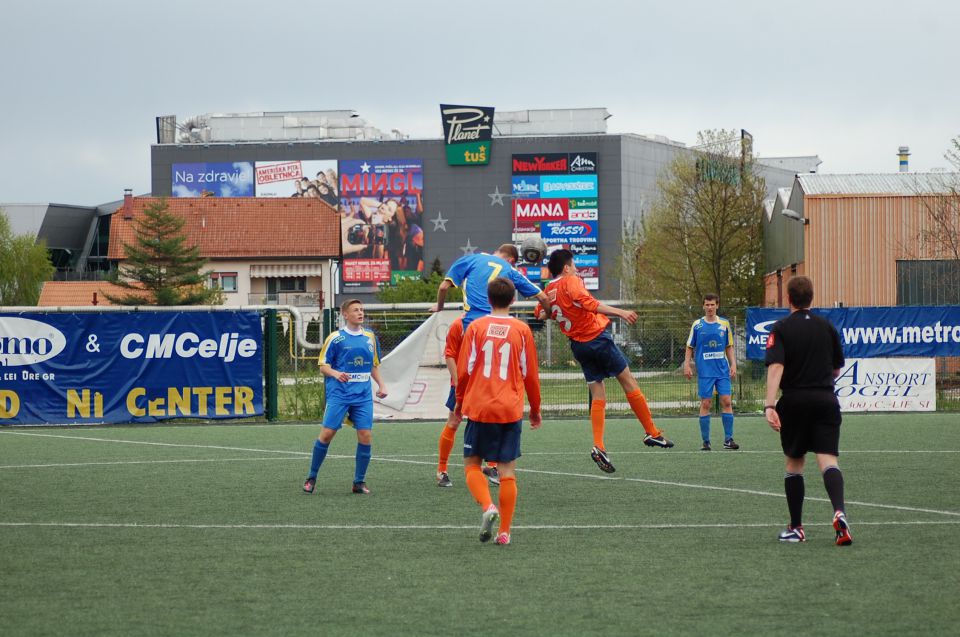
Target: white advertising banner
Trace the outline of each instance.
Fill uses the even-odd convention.
[[[835,391],[843,412],[900,411],[936,411],[935,358],[856,358],[848,359],[836,382]]]

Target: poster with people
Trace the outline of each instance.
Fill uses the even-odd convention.
[[[339,191],[342,219],[342,249],[343,259],[341,275],[343,291],[374,292],[383,285],[395,284],[401,277],[422,277],[424,240],[423,221],[423,163],[421,159],[370,159],[340,161]]]
[[[256,197],[303,197],[320,199],[336,209],[339,203],[337,164],[337,160],[294,160],[286,161],[256,162],[254,170]]]

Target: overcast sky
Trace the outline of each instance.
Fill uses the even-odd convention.
[[[911,146],[911,171],[948,166],[942,155],[960,131],[960,47],[957,43],[960,3],[922,0],[782,1],[508,0],[462,1],[382,0],[290,2],[179,0],[146,3],[133,0],[33,0],[4,4],[0,34],[0,203],[47,202],[93,205],[121,198],[124,187],[142,195],[150,190],[150,145],[156,142],[155,116],[265,111],[354,109],[370,124],[386,132],[396,128],[415,137],[441,137],[439,103],[494,106],[498,110],[605,107],[612,113],[608,133],[656,134],[693,145],[698,129],[748,129],[759,156],[820,155],[822,173],[897,172],[897,146]]]

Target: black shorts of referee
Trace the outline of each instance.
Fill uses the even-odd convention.
[[[782,395],[776,406],[781,423],[780,437],[782,450],[787,457],[797,459],[802,458],[809,452],[839,456],[839,443],[841,420],[840,404],[831,389],[796,389]]]

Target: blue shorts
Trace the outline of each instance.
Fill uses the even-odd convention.
[[[447,408],[450,412],[454,411],[456,403],[456,388],[451,385],[448,397],[445,404]]]
[[[479,422],[468,419],[464,435],[464,457],[478,456],[488,461],[499,462],[510,462],[521,456],[520,449],[521,426],[522,420],[504,424]]]
[[[570,346],[574,357],[581,366],[585,378],[588,383],[602,381],[608,377],[615,377],[628,367],[629,363],[622,352],[613,341],[609,331],[606,330],[592,340],[585,342],[570,340]]]
[[[328,401],[324,412],[323,427],[338,431],[343,423],[344,417],[348,416],[354,427],[358,430],[371,430],[373,426],[373,400],[366,400],[362,403],[342,403],[335,401]]]
[[[723,396],[731,396],[731,384],[729,376],[719,377],[702,377],[698,376],[698,394],[701,399],[712,398],[715,386],[718,395]]]

